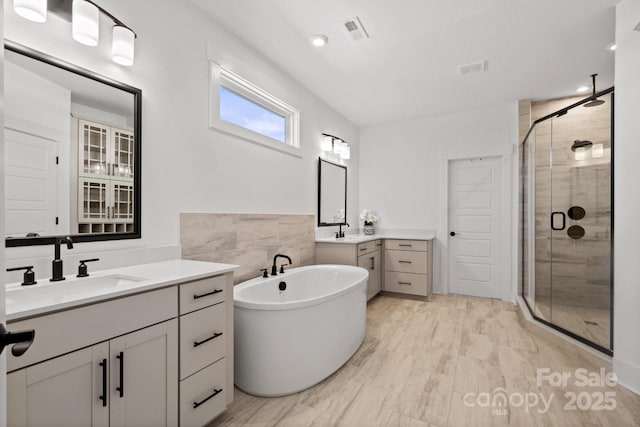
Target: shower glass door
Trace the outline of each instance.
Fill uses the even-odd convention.
[[[612,100],[610,94],[600,98],[606,102],[602,105],[586,108],[582,106],[569,110],[567,114],[551,119],[550,174],[550,210],[549,214],[550,236],[550,320],[553,324],[588,340],[606,349],[610,349],[611,269],[611,106]]]
[[[550,114],[546,118],[535,121],[520,149],[520,231],[519,271],[521,293],[531,312],[537,319],[611,355],[612,283],[611,267],[612,229],[612,115],[613,91],[609,90],[598,99],[604,100],[603,104],[587,108],[582,104]]]

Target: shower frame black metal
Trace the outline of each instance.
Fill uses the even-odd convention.
[[[560,332],[609,356],[613,356],[614,344],[614,306],[613,302],[614,296],[614,188],[614,123],[615,117],[614,86],[611,87],[579,101],[555,112],[533,121],[525,137],[518,147],[523,147],[531,133],[537,124],[553,118],[560,117],[568,113],[569,110],[583,105],[600,97],[611,93],[611,125],[610,136],[611,140],[610,144],[611,156],[610,166],[611,176],[610,182],[611,188],[611,198],[610,202],[611,210],[610,264],[610,325],[609,348],[604,347],[581,336],[537,316],[525,297],[524,292],[525,281],[524,272],[525,253],[524,248],[525,244],[524,233],[525,203],[522,203],[519,226],[523,237],[521,243],[521,255],[519,272],[521,276],[522,290],[521,288],[522,297],[530,313],[535,320]],[[525,195],[524,179],[521,179],[520,190]],[[520,166],[520,170],[523,169],[525,157],[523,156]]]

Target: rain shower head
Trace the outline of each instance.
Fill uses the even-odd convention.
[[[590,141],[586,140],[575,140],[572,146],[571,147],[571,151],[575,152],[577,148],[585,148],[585,149],[590,147],[594,144]],[[599,102],[603,102],[605,101],[601,101]]]
[[[597,99],[594,99],[584,104],[584,107],[593,107],[601,105],[605,103],[605,101]],[[596,78],[597,74],[593,74],[591,75],[592,79],[592,89],[593,87],[592,97],[595,97],[596,93]]]

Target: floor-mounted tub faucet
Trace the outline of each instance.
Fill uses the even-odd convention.
[[[54,244],[55,250],[55,254],[54,259],[52,262],[52,278],[49,280],[53,282],[65,280],[63,273],[63,262],[61,258],[61,253],[60,248],[61,244],[65,243],[68,249],[73,249],[73,242],[70,236],[64,237],[57,237]]]
[[[271,271],[271,276],[276,276],[277,274],[277,259],[280,258],[284,258],[288,260],[290,266],[292,263],[292,261],[290,257],[286,255],[280,254],[276,254],[273,259],[273,263]]]

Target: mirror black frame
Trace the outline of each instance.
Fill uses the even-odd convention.
[[[20,54],[101,83],[132,94],[134,98],[134,147],[135,151],[134,164],[134,223],[132,232],[121,233],[77,234],[71,235],[74,243],[133,239],[141,238],[141,160],[141,123],[142,93],[140,89],[125,84],[38,51],[5,39],[4,44],[5,50]],[[54,244],[57,236],[14,238],[5,238],[6,247],[16,247]]]
[[[318,169],[318,198],[317,217],[317,221],[318,227],[333,226],[345,225],[348,222],[346,221],[347,215],[347,184],[348,178],[347,167],[343,165],[338,164],[319,158]],[[322,162],[345,169],[345,199],[344,203],[345,217],[344,215],[345,221],[341,223],[331,223],[321,222],[321,192]]]

